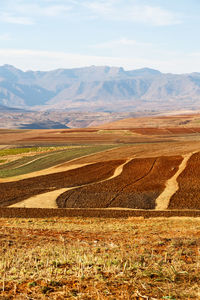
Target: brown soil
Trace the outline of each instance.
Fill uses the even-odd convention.
[[[0,186],[1,191],[0,196],[0,206],[8,206],[28,198],[32,196],[51,191],[58,189],[91,183],[96,181],[100,181],[113,175],[117,166],[121,165],[125,161],[121,160],[116,160],[114,161],[106,162],[102,162],[91,165],[85,166],[81,168],[75,169],[69,171],[40,176],[22,180],[14,182],[1,183]]]
[[[127,207],[141,209],[155,209],[156,205],[156,199],[162,192],[165,188],[165,184],[167,180],[173,176],[177,171],[180,164],[183,158],[179,156],[172,156],[170,157],[160,157],[156,158],[153,166],[149,173],[140,180],[133,184],[129,184],[116,195],[112,201],[112,207]]]
[[[183,160],[179,166],[179,167],[177,171],[171,178],[166,181],[164,190],[159,196],[156,200],[156,209],[159,210],[163,210],[168,209],[168,208],[170,201],[171,198],[179,188],[179,186],[177,180],[178,176],[183,172],[187,165],[188,160],[189,160],[193,153],[188,153],[190,154],[183,155]]]
[[[153,116],[134,118],[129,118],[116,121],[98,126],[99,128],[106,129],[119,129],[136,128],[153,127],[155,128],[160,127],[164,128],[173,127],[195,127],[195,122],[200,119],[200,115],[198,114],[188,114],[178,115],[177,111],[177,115],[165,116]]]
[[[8,207],[19,207],[38,208],[58,208],[56,201],[56,200],[60,195],[69,190],[79,188],[77,187],[72,187],[70,188],[66,188],[60,189],[53,191],[37,195],[24,200],[10,206]],[[129,161],[128,159],[126,162],[118,166],[115,170],[113,175],[107,178],[100,181],[100,182],[104,182],[108,180],[112,179],[118,176],[122,173],[124,165],[128,163]]]
[[[144,135],[169,135],[170,133],[168,129],[162,128],[137,128],[130,130],[135,133],[138,133]]]
[[[67,217],[72,218],[70,217],[91,218],[118,218],[116,219],[125,218],[136,217],[153,218],[157,218],[164,217],[168,218],[171,217],[200,217],[200,210],[161,210],[163,211],[155,210],[126,209],[116,208],[111,209],[107,208],[70,208],[61,209],[41,208],[16,208],[0,207],[0,218],[42,218],[63,217]]]
[[[183,218],[174,218],[168,219],[162,218],[155,220],[139,218],[119,219],[101,219],[63,218],[35,219],[11,219],[1,218],[0,223],[0,250],[1,264],[0,299],[4,300],[43,299],[62,300],[66,299],[99,300],[130,299],[134,300],[151,299],[199,299],[199,252],[200,242],[199,219]]]
[[[181,128],[172,128],[168,127],[166,128],[136,128],[131,130],[132,132],[137,133],[144,135],[168,135],[170,136],[174,134],[174,135],[183,134],[190,134],[199,133],[200,129],[200,128]]]
[[[73,163],[69,162],[62,164],[62,167],[70,166],[70,165],[75,163],[80,164],[94,163],[104,161],[108,161],[114,159],[120,159],[125,160],[132,157],[141,158],[151,157],[168,156],[184,155],[190,152],[194,152],[200,150],[200,141],[196,140],[185,142],[174,142],[176,141],[171,142],[151,143],[150,142],[146,143],[136,144],[125,146],[107,151],[108,152],[94,154],[87,157],[77,159],[72,162]]]
[[[125,166],[122,174],[115,178],[105,182],[88,185],[88,186],[68,191],[58,197],[57,201],[58,207],[77,208],[90,208],[119,207],[143,209],[155,209],[155,200],[164,189],[166,180],[176,173],[178,166],[183,158],[179,157],[161,157],[157,158],[135,159],[131,161]]]
[[[199,175],[200,171],[200,153],[197,153],[192,155],[187,164],[187,166],[183,172],[182,172],[178,178],[179,189],[172,197],[169,204],[169,209],[200,209],[200,189],[199,191],[200,183],[200,179]]]

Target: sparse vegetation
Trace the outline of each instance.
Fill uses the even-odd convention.
[[[25,298],[41,299],[46,295],[52,299],[136,299],[198,299],[200,279],[199,272],[199,261],[200,219],[184,218],[176,218],[166,219],[162,218],[154,219],[133,218],[125,219],[51,218],[47,219],[0,219],[1,234],[0,239],[0,272],[1,276],[0,283],[0,296],[12,299]]]

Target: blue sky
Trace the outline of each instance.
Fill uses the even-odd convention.
[[[181,73],[200,72],[200,41],[199,37],[200,23],[200,0],[194,0],[66,0],[0,0],[0,65],[11,64],[24,70],[48,70],[58,68],[69,68],[93,65],[100,65],[121,66],[128,70],[146,67],[157,69],[163,72]]]

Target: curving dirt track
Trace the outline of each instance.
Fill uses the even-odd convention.
[[[69,190],[70,190],[78,188],[80,187],[78,185],[77,187],[65,188],[49,192],[37,195],[24,200],[12,205],[9,206],[12,207],[20,207],[39,208],[58,208],[56,201],[57,198],[63,193]],[[100,181],[100,182],[104,182],[108,180],[110,180],[118,176],[122,173],[124,165],[128,163],[131,160],[126,160],[128,161],[124,162],[116,168],[113,175],[107,178]],[[89,183],[92,184],[94,183]]]
[[[155,209],[155,200],[165,187],[165,181],[173,175],[177,170],[182,158],[181,156],[176,156],[174,157],[163,157],[155,158],[135,159],[126,164],[121,175],[111,180],[104,182],[94,184],[68,191],[58,197],[57,201],[58,207],[63,208],[91,208],[120,207],[140,209]]]
[[[177,179],[179,187],[178,191],[174,194],[170,200],[170,202],[168,208],[171,209],[200,209],[200,175],[199,177],[200,171],[200,152],[193,154],[188,161],[186,168],[184,170]]]
[[[115,160],[108,162],[102,162],[63,172],[56,173],[22,180],[14,182],[1,183],[0,186],[1,193],[0,194],[0,206],[8,206],[23,200],[39,194],[56,190],[63,188],[83,185],[86,184],[102,180],[111,176],[114,174],[116,167],[120,165],[126,161],[122,160]]]
[[[164,210],[168,208],[170,201],[171,198],[179,188],[179,186],[177,180],[178,176],[183,172],[186,167],[187,163],[189,159],[193,153],[189,153],[189,154],[183,156],[183,160],[179,166],[178,171],[169,179],[166,182],[164,191],[162,192],[156,200],[156,210]]]

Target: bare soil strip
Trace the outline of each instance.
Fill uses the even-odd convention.
[[[180,165],[179,166],[178,170],[170,179],[166,181],[166,186],[164,190],[159,196],[156,200],[156,210],[164,210],[168,209],[171,197],[174,195],[179,188],[179,186],[177,180],[178,176],[183,172],[187,165],[187,163],[190,158],[194,153],[195,152],[192,152],[185,155],[183,155],[183,159]]]
[[[20,208],[0,207],[0,218],[40,218],[63,217],[72,217],[95,218],[120,218],[118,219],[133,217],[142,217],[146,218],[163,217],[169,218],[170,217],[200,217],[200,210],[152,210],[130,209],[118,209],[96,208],[98,209],[92,208],[91,209],[85,208],[67,208],[63,209],[39,208]]]
[[[58,196],[67,191],[81,187],[86,186],[93,184],[94,183],[92,183],[88,184],[69,188],[64,188],[49,192],[37,195],[29,198],[22,201],[9,206],[10,207],[18,207],[37,208],[58,208],[56,201],[58,197]],[[112,179],[118,176],[122,173],[124,165],[125,165],[132,159],[128,159],[127,161],[116,168],[113,175],[108,178],[95,183],[98,183],[107,181]]]
[[[71,189],[70,188],[68,189],[64,188],[62,189],[56,190],[54,191],[41,194],[34,196],[20,202],[9,206],[10,207],[19,207],[36,208],[58,208],[55,200],[59,195],[67,190]]]

